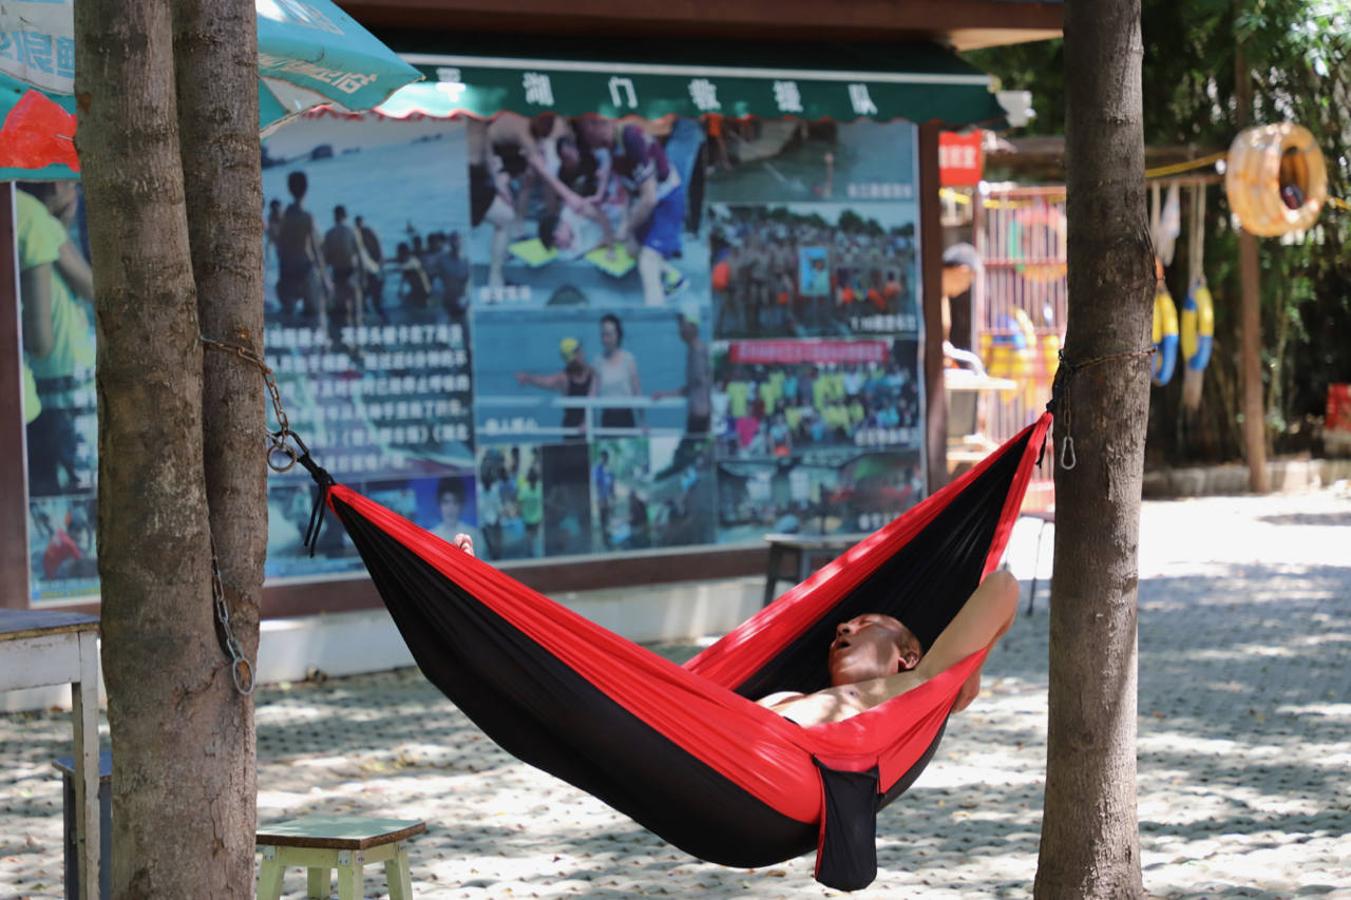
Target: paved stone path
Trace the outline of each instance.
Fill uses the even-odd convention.
[[[1141,550],[1139,809],[1145,887],[1158,897],[1236,897],[1351,896],[1351,525],[1351,498],[1343,489],[1313,494],[1146,503]],[[260,816],[265,820],[312,811],[359,811],[427,819],[431,830],[411,843],[414,892],[421,898],[678,896],[796,898],[835,895],[811,880],[811,856],[757,871],[723,869],[686,857],[591,798],[510,758],[485,738],[414,671],[259,690]],[[953,720],[938,756],[908,795],[884,811],[879,822],[880,877],[861,897],[979,898],[1028,896],[1036,868],[1045,753],[1048,613],[1044,584],[1036,612],[1020,618],[987,665],[984,693],[970,710]],[[70,741],[66,717],[46,713],[0,717],[0,897],[60,897],[61,893],[60,790],[48,764]],[[1009,556],[1016,575],[1030,576],[1036,525],[1022,523]],[[299,871],[288,877],[289,898],[304,896]],[[368,897],[384,888],[378,867],[367,881]],[[697,649],[689,645],[662,649],[680,659]],[[1049,534],[1041,566],[1049,570]]]

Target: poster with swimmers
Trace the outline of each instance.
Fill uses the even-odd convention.
[[[713,456],[711,440],[666,437],[601,439],[590,446],[593,532],[592,552],[603,553],[712,543],[714,539],[715,487],[712,465]]]
[[[710,143],[708,175],[710,274],[716,338],[795,337],[834,337],[856,335],[916,335],[920,329],[916,128],[908,123],[771,121],[722,119]]]
[[[713,429],[720,459],[787,459],[803,453],[832,448],[918,450],[924,438],[920,427],[922,394],[916,376],[918,345],[914,339],[844,340],[718,342],[713,348]]]
[[[917,334],[921,317],[913,203],[878,204],[862,207],[833,203],[774,205],[712,205],[709,210],[712,300],[715,311],[714,334],[721,338],[756,337],[836,337],[856,335]]]
[[[705,316],[696,303],[661,307],[634,305],[593,308],[561,305],[523,311],[503,305],[477,305],[473,312],[474,429],[479,448],[478,491],[490,559],[601,553],[712,542],[714,538],[713,458],[710,428],[711,385]]]
[[[428,520],[439,507],[438,483],[461,485],[460,508],[473,512],[474,464],[468,316],[471,276],[466,244],[469,232],[469,191],[463,174],[467,167],[467,133],[463,122],[430,119],[400,120],[325,112],[304,117],[263,141],[266,354],[282,393],[292,426],[335,478],[351,484],[370,485],[402,507],[417,508],[416,521]],[[269,494],[270,536],[267,575],[289,577],[361,570],[352,547],[330,515],[313,558],[300,546],[299,535],[308,519],[312,486],[306,473],[272,476]]]
[[[859,452],[836,448],[772,460],[747,461],[722,459],[717,465],[718,539],[725,543],[744,543],[761,540],[765,533],[858,534],[876,530],[924,497],[924,471],[920,451]]]
[[[698,121],[681,117],[649,122],[633,119],[618,121],[597,116],[565,117],[547,112],[531,118],[505,112],[489,121],[468,122],[469,185],[472,229],[469,238],[475,306],[531,309],[556,306],[669,308],[675,304],[706,303],[708,274],[707,228],[702,205],[704,131]]]

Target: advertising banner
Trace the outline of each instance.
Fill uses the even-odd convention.
[[[446,539],[467,532],[485,559],[503,561],[757,542],[765,531],[852,533],[872,530],[920,499],[924,488],[916,127],[906,122],[735,119],[696,111],[657,118],[502,113],[486,119],[319,112],[283,128],[264,140],[265,347],[293,426],[332,475]],[[71,183],[21,186],[18,225],[23,314],[32,596],[37,603],[97,593],[94,348],[88,272],[68,271],[63,261],[83,252],[79,188]],[[361,562],[337,523],[326,524],[313,557],[300,545],[316,490],[306,474],[295,472],[270,477],[267,577],[275,582],[358,576]]]

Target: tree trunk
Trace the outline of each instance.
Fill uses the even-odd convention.
[[[1055,453],[1063,460],[1066,439],[1073,436],[1074,468],[1056,467],[1057,520],[1051,625],[1048,754],[1045,808],[1035,895],[1043,898],[1143,896],[1136,804],[1137,631],[1138,531],[1149,392],[1151,307],[1154,280],[1145,199],[1141,85],[1142,47],[1139,0],[1079,0],[1066,4],[1064,52],[1067,94],[1068,308],[1065,378],[1056,406]]]
[[[104,0],[81,0],[76,6],[79,130],[96,298],[99,416],[99,569],[102,585],[103,658],[114,757],[111,880],[114,897],[132,899],[247,895],[251,888],[226,871],[240,871],[237,805],[240,801],[237,736],[220,732],[224,708],[239,708],[214,630],[207,507],[203,472],[202,355],[180,152],[170,0],[126,4]]]
[[[180,145],[185,189],[192,202],[186,211],[201,334],[263,353],[262,249],[256,5],[250,0],[174,0],[174,44]],[[236,356],[208,349],[203,360],[202,403],[205,483],[211,526],[232,633],[249,661],[256,660],[260,600],[266,544],[266,473],[261,436],[264,428],[261,372]],[[252,897],[254,886],[254,837],[256,830],[256,743],[253,699],[229,689],[213,691],[214,706],[202,711],[213,739],[211,784],[215,833],[213,885],[222,897]]]
[[[1265,410],[1261,365],[1260,273],[1258,240],[1256,236],[1240,228],[1238,235],[1240,298],[1240,359],[1244,444],[1249,473],[1250,490],[1263,495],[1269,491],[1266,463]],[[1235,91],[1236,121],[1240,130],[1250,123],[1253,100],[1252,79],[1242,44],[1238,41],[1235,52]]]

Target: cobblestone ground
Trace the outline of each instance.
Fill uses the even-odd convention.
[[[1351,500],[1343,491],[1314,494],[1147,503],[1143,512],[1140,606],[1139,814],[1145,885],[1160,897],[1234,897],[1351,896],[1351,666]],[[423,898],[700,896],[815,897],[833,894],[812,881],[810,856],[759,871],[730,870],[701,863],[671,848],[590,797],[519,763],[496,748],[414,671],[259,690],[260,817],[264,820],[322,810],[426,818],[431,830],[411,843],[415,894]],[[1044,587],[1036,612],[1020,619],[988,663],[984,695],[952,723],[937,757],[909,794],[884,812],[879,822],[880,877],[862,897],[1020,897],[1029,895],[1036,865],[1045,758],[1048,613]],[[61,897],[60,792],[48,760],[68,750],[67,719],[59,714],[0,716],[0,897]],[[1036,531],[1018,531],[1009,558],[1016,574],[1030,576]],[[303,897],[303,876],[289,875],[287,897]],[[367,880],[368,897],[384,887],[377,867]],[[679,645],[662,651],[684,659],[697,648]]]

